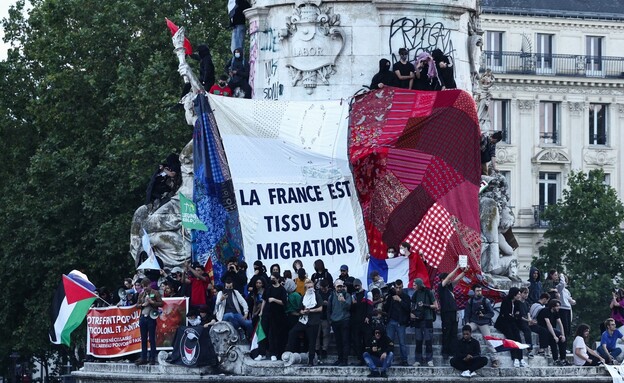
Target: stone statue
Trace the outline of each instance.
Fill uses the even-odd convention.
[[[490,90],[495,81],[495,77],[492,73],[491,69],[488,68],[478,81],[479,87],[477,92],[475,95],[475,100],[478,109],[477,111],[480,127],[482,132],[490,132],[492,129],[489,108],[492,97]]]
[[[166,266],[172,267],[180,265],[191,256],[190,241],[190,232],[182,227],[179,202],[179,193],[183,193],[188,199],[193,197],[193,146],[191,141],[184,148],[180,154],[179,159],[181,164],[182,184],[174,195],[167,201],[162,204],[147,204],[140,207],[135,211],[131,225],[130,244],[130,254],[138,265],[139,255],[142,249],[141,238],[144,230],[148,233],[154,254],[161,259]],[[193,126],[197,118],[193,106],[193,101],[198,93],[204,92],[203,87],[186,62],[183,44],[184,40],[184,28],[180,28],[172,39],[175,48],[174,52],[180,62],[178,71],[191,86],[191,91],[184,96],[180,102],[184,105],[187,123]]]
[[[508,237],[512,238],[511,242],[515,247],[517,245],[510,230],[516,219],[509,205],[508,186],[507,181],[501,173],[496,173],[492,176],[482,176],[482,182],[486,182],[488,186],[479,196],[482,246],[481,255],[481,267],[484,273],[508,277],[513,280],[520,280],[517,274],[518,264],[517,257],[513,255],[515,249],[508,241]]]

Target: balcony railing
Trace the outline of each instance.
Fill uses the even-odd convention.
[[[556,54],[547,54],[495,51],[485,51],[481,58],[481,72],[488,68],[494,73],[553,76],[585,77],[598,78],[619,78],[624,79],[624,57],[593,56]]]
[[[548,228],[549,226],[549,222],[543,219],[543,214],[546,208],[546,205],[534,205],[533,208],[534,222],[534,226],[538,228]]]

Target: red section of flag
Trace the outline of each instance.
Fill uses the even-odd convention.
[[[413,287],[413,283],[414,279],[418,278],[422,279],[425,286],[430,289],[431,287],[429,272],[420,254],[416,252],[412,252],[410,255],[410,265],[409,276],[410,280],[409,283],[409,287]]]
[[[68,304],[72,304],[81,300],[86,299],[97,297],[97,295],[75,282],[71,279],[65,275],[63,275],[63,285]]]
[[[179,30],[179,27],[172,22],[172,21],[167,18],[165,18],[167,26],[170,29],[172,36]],[[190,42],[185,36],[184,41],[185,54],[190,55],[193,53],[193,50]]]
[[[208,274],[209,278],[209,280],[213,285],[215,284],[214,277],[214,273],[212,261],[210,257],[209,257],[205,265],[204,266],[204,271]]]

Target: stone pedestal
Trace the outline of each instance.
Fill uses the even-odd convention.
[[[319,0],[290,2],[266,0],[258,0],[245,13],[249,21],[250,45],[249,60],[254,99],[293,100],[321,100],[345,98],[352,95],[363,87],[369,85],[372,77],[378,70],[378,63],[381,58],[386,58],[393,62],[398,61],[398,48],[408,48],[410,61],[420,52],[440,49],[453,59],[457,86],[470,92],[471,84],[468,45],[468,27],[471,15],[476,11],[476,0],[400,1],[323,1]]]

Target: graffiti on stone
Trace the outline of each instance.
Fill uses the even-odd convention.
[[[278,61],[274,59],[268,59],[264,64],[264,82],[263,93],[264,99],[273,100],[278,100],[283,94],[284,86],[279,82],[278,69]]]
[[[398,50],[405,47],[409,52],[409,57],[411,61],[421,52],[425,51],[430,53],[437,48],[441,50],[447,55],[454,59],[455,50],[451,36],[451,30],[446,28],[444,24],[440,21],[433,23],[429,22],[424,18],[414,18],[405,17],[391,21],[388,45],[389,43],[389,52],[392,56],[394,62],[398,61]]]

